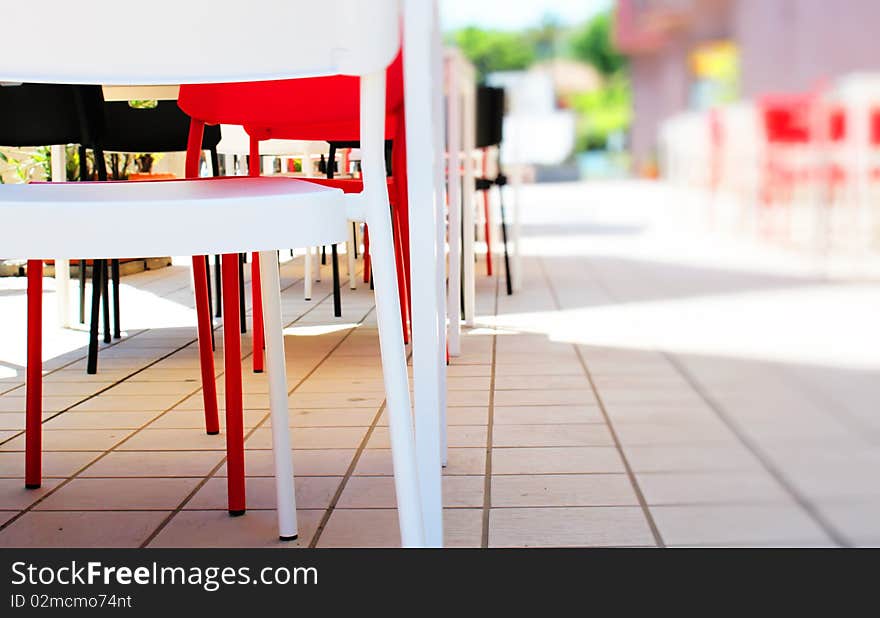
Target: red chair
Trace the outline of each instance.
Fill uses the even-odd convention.
[[[205,124],[242,124],[251,136],[251,158],[257,160],[260,140],[271,139],[322,140],[330,142],[350,142],[358,139],[360,127],[359,77],[336,76],[319,78],[227,84],[186,85],[181,87],[178,105],[193,118]],[[407,197],[402,65],[402,54],[398,55],[386,72],[386,139],[392,140],[391,168],[398,172],[389,183],[389,192],[393,206],[393,222],[396,236],[399,291],[405,342],[409,339],[410,282],[409,277],[408,212]],[[259,258],[255,254],[252,264],[253,328],[254,371],[263,371],[262,326],[259,274]],[[340,188],[349,194],[362,191],[362,181],[355,179],[327,179],[309,178],[310,182]],[[259,166],[251,166],[251,175],[259,175]],[[291,117],[302,118],[301,122],[291,123]],[[365,244],[368,248],[368,238],[365,234]]]

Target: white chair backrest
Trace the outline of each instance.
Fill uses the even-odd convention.
[[[96,84],[167,84],[254,81],[337,74],[364,75],[388,66],[399,49],[399,0],[152,0],[139,10],[116,0],[44,0],[36,13],[31,2],[4,3],[2,13],[4,54],[0,55],[0,81]],[[137,43],[148,44],[147,51],[119,54]],[[219,49],[232,44],[235,54],[220,54]]]

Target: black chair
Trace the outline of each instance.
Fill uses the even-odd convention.
[[[505,102],[504,89],[485,86],[481,86],[477,89],[476,114],[476,147],[481,149],[500,145],[503,139],[503,122]],[[512,296],[512,284],[508,244],[508,238],[503,197],[503,186],[507,184],[507,177],[501,172],[500,159],[497,164],[499,172],[495,179],[485,178],[476,178],[476,187],[477,191],[489,191],[494,186],[499,186],[499,199],[507,294]]]
[[[48,84],[13,84],[0,86],[0,117],[6,121],[0,124],[0,144],[16,147],[31,147],[74,144],[79,144],[80,180],[89,179],[86,148],[94,149],[96,168],[99,179],[106,180],[107,171],[98,141],[102,119],[102,92],[100,86],[83,86]],[[106,260],[94,260],[92,271],[92,294],[90,335],[87,372],[93,375],[97,370],[99,312],[101,296],[104,300],[104,339],[107,344],[111,341],[109,308],[108,271],[112,271],[114,284],[115,334],[119,338],[119,262],[112,259],[109,268]],[[85,292],[86,260],[80,260],[80,323],[85,321]]]
[[[104,102],[99,135],[97,139],[102,150],[107,152],[150,153],[184,152],[187,148],[190,119],[177,105],[176,101],[160,101],[154,106],[144,106],[134,107],[125,101]],[[213,175],[219,176],[219,159],[216,148],[221,138],[220,126],[206,126],[204,132],[202,149],[210,152]],[[219,256],[215,256],[216,316],[221,318],[221,285]],[[209,303],[212,302],[210,280],[210,259],[206,255],[206,269],[209,279]],[[242,323],[245,316],[242,310]]]

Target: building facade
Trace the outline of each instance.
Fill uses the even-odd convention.
[[[683,111],[706,104],[701,76],[695,68],[695,55],[708,44],[728,43],[736,50],[737,76],[737,96],[750,99],[765,93],[803,91],[855,71],[880,71],[880,50],[873,24],[880,23],[880,3],[876,0],[618,0],[615,36],[618,47],[630,57],[634,112],[631,140],[633,159],[637,169],[654,160],[658,127],[663,120]]]

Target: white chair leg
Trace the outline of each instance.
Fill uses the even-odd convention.
[[[383,373],[386,395],[394,474],[402,543],[403,547],[421,547],[425,544],[411,408],[405,350],[403,340],[391,231],[391,222],[386,208],[384,217],[379,215],[369,220],[372,264]]]
[[[306,250],[304,257],[304,299],[308,301],[312,299],[312,286],[313,282],[312,269],[312,250],[309,246]]]
[[[288,394],[280,296],[280,284],[278,260],[276,251],[262,251],[260,255],[260,267],[264,328],[269,387],[273,451],[275,474],[279,537],[283,540],[295,540],[298,534],[294,485],[294,477],[288,411]]]
[[[314,257],[315,273],[314,282],[321,282],[321,247],[315,245],[314,250]]]
[[[69,267],[69,260],[65,259],[55,259],[55,280],[58,310],[59,327],[64,328],[68,328],[70,324],[69,293],[70,272]]]
[[[349,282],[349,286],[351,290],[357,290],[356,279],[356,274],[355,249],[357,242],[357,238],[355,230],[356,226],[351,226],[351,239],[347,244],[346,251],[347,255]]]

